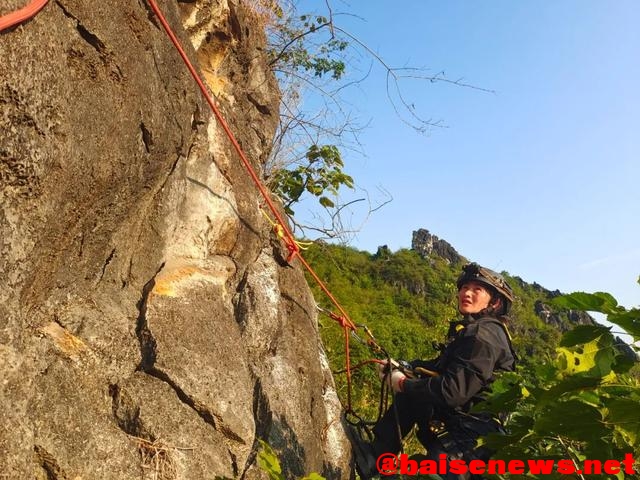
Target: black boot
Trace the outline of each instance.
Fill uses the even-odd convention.
[[[348,425],[346,429],[347,435],[351,443],[355,461],[356,469],[362,480],[368,480],[380,475],[376,464],[377,460],[377,457],[371,444],[363,440],[355,426]]]

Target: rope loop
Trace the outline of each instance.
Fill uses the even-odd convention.
[[[282,224],[277,221],[272,220],[262,207],[259,207],[267,220],[272,226],[274,232],[277,238],[281,240],[285,245],[290,254],[286,258],[287,263],[291,263],[295,256],[299,254],[301,250],[305,250],[314,242],[304,242],[298,241],[290,234],[288,234],[287,230]]]
[[[353,330],[354,328],[344,316],[340,316],[336,318],[336,320],[340,325],[342,328],[347,329]]]
[[[285,241],[286,248],[288,249],[289,253],[287,260],[286,258],[287,263],[291,263],[294,258],[298,255],[299,255],[300,249],[300,248],[295,240],[292,240],[288,238]]]
[[[347,329],[352,331],[356,331],[356,327],[354,325],[346,316],[342,315],[335,314],[334,312],[328,311],[327,314],[330,318],[338,323],[343,329]]]

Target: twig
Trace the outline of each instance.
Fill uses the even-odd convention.
[[[152,480],[173,480],[177,479],[177,468],[171,450],[181,450],[185,451],[194,449],[190,447],[177,447],[166,444],[160,439],[156,439],[152,441],[132,435],[128,436],[136,442],[141,458],[142,479],[150,478]]]
[[[573,463],[576,473],[577,476],[583,480],[585,480],[584,475],[583,477],[582,473],[577,473],[581,471],[575,459],[573,458],[569,449],[560,436],[557,436],[556,439],[558,440]]]

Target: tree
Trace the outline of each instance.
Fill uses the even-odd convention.
[[[283,92],[279,126],[274,142],[274,148],[266,167],[270,188],[281,199],[294,227],[303,235],[313,231],[322,238],[341,238],[346,241],[351,228],[344,225],[342,212],[352,204],[362,202],[363,198],[344,201],[340,199],[341,189],[355,189],[353,178],[345,173],[342,149],[355,148],[359,126],[343,108],[339,92],[345,87],[342,80],[346,69],[346,53],[349,43],[335,34],[333,19],[322,15],[298,15],[292,9],[284,19],[269,30],[271,65],[275,72]],[[321,213],[313,223],[301,224],[295,220],[293,206],[303,200],[305,196],[317,199]],[[318,106],[310,107],[304,102],[312,95],[321,102]]]
[[[434,75],[426,75],[422,69],[408,67],[396,68],[388,65],[383,58],[339,24],[340,19],[349,14],[334,12],[329,1],[325,2],[325,12],[321,14],[299,14],[294,5],[275,6],[270,0],[263,0],[273,14],[270,21],[266,23],[269,42],[270,63],[280,83],[282,94],[280,121],[271,156],[265,168],[270,187],[282,200],[296,230],[302,234],[312,232],[321,238],[339,238],[345,242],[360,229],[360,225],[372,213],[391,201],[391,195],[382,188],[378,194],[381,200],[373,200],[367,191],[357,189],[357,182],[345,172],[343,153],[347,151],[363,153],[358,137],[365,125],[354,113],[355,109],[344,100],[346,92],[360,84],[369,74],[374,66],[381,66],[386,73],[386,94],[400,120],[421,133],[444,126],[442,122],[424,118],[416,112],[414,106],[404,98],[400,84],[404,79],[417,79],[429,82],[444,82],[464,87],[478,88],[460,81],[449,80],[442,71]],[[310,224],[301,224],[293,217],[294,206],[309,197],[317,199],[320,210]],[[352,223],[352,207],[364,207],[364,213]],[[343,198],[345,190],[350,194]]]

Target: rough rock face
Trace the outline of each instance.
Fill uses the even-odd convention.
[[[464,259],[449,243],[431,234],[427,229],[420,229],[412,233],[412,249],[418,253],[424,258],[430,255],[432,252],[451,263],[457,263]]]
[[[300,269],[287,265],[260,211],[260,199],[177,54],[144,1],[52,0],[34,20],[0,35],[0,403],[0,478],[18,479],[267,478],[255,464],[259,438],[277,450],[288,479],[315,471],[332,478],[348,478],[350,455],[339,418],[340,407],[317,333],[314,303]],[[277,86],[264,61],[262,31],[251,12],[231,0],[184,2],[159,2],[192,59],[196,59],[241,145],[258,169],[267,155],[278,114]],[[23,0],[7,0],[0,7],[0,15],[25,5]]]

